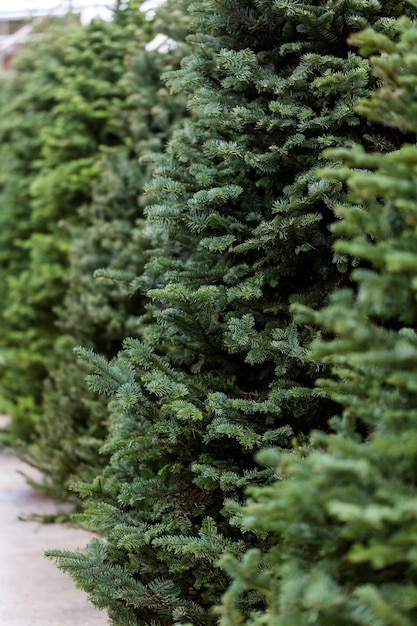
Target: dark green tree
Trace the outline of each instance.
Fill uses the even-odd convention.
[[[41,470],[44,481],[38,487],[57,498],[79,500],[68,488],[73,481],[91,480],[106,462],[107,455],[98,453],[107,432],[108,418],[107,398],[88,390],[85,381],[86,371],[77,362],[72,350],[80,344],[111,359],[121,349],[123,337],[137,335],[146,300],[142,294],[147,290],[140,282],[144,264],[150,253],[150,236],[144,231],[143,208],[149,200],[143,193],[152,169],[152,163],[139,164],[139,159],[150,151],[161,153],[174,128],[185,116],[184,97],[170,97],[161,80],[161,72],[178,67],[182,55],[185,32],[181,32],[181,13],[174,18],[172,11],[167,24],[158,13],[153,24],[146,24],[146,28],[137,28],[124,56],[125,72],[120,81],[120,93],[126,94],[126,101],[114,113],[125,133],[120,139],[120,145],[102,149],[102,157],[98,164],[98,177],[94,184],[92,203],[80,211],[82,225],[73,225],[70,230],[70,265],[64,301],[58,311],[58,327],[62,334],[54,347],[55,361],[49,369],[42,401],[42,411],[36,423],[36,442],[25,455],[27,462]],[[145,46],[154,28],[159,35],[164,30],[166,35],[177,38],[177,47],[164,53],[146,50]]]
[[[311,351],[314,359],[331,364],[334,376],[319,381],[320,388],[343,408],[332,422],[336,434],[315,433],[311,439],[315,450],[306,456],[264,452],[262,460],[273,464],[285,479],[253,491],[243,511],[245,529],[271,537],[272,547],[267,551],[249,550],[242,559],[224,558],[224,565],[234,579],[221,607],[221,626],[241,624],[269,626],[305,626],[312,624],[339,626],[412,626],[417,620],[417,559],[415,545],[417,522],[417,386],[417,334],[416,274],[417,262],[416,120],[417,96],[417,23],[405,17],[396,24],[401,33],[398,41],[370,29],[352,38],[352,43],[360,44],[363,54],[377,53],[372,59],[377,77],[383,81],[383,86],[357,108],[369,118],[388,125],[404,139],[401,149],[385,154],[360,147],[329,151],[329,158],[339,160],[341,167],[322,172],[326,179],[347,182],[351,204],[336,206],[337,252],[349,255],[360,267],[353,272],[353,288],[335,291],[329,306],[316,313],[297,307],[301,318],[318,323],[328,340],[316,340]],[[257,593],[266,603],[264,610],[247,615],[244,611],[247,594]]]
[[[364,137],[369,148],[393,149],[398,134],[357,116],[353,106],[376,85],[368,64],[345,43],[349,32],[373,25],[381,34],[396,30],[392,18],[404,12],[416,13],[402,2],[320,1],[315,2],[204,0],[193,6],[192,54],[187,56],[180,71],[166,76],[174,92],[189,93],[188,103],[195,116],[173,135],[149,188],[157,201],[147,209],[148,223],[155,237],[155,250],[142,278],[150,284],[148,318],[138,338],[126,339],[123,352],[111,363],[87,350],[79,352],[92,371],[89,380],[93,388],[111,396],[111,432],[104,449],[112,459],[94,483],[77,486],[88,502],[82,521],[103,535],[106,541],[93,540],[86,554],[49,551],[98,606],[105,607],[116,626],[183,623],[212,624],[216,619],[210,610],[227,586],[228,578],[216,564],[222,552],[238,555],[245,549],[268,541],[241,530],[240,516],[225,508],[225,500],[241,501],[246,485],[273,480],[276,468],[258,468],[252,455],[265,444],[288,448],[294,435],[302,442],[313,427],[325,426],[335,404],[314,388],[318,365],[309,359],[308,346],[316,331],[311,324],[295,323],[289,311],[293,301],[317,308],[337,284],[349,279],[346,256],[334,253],[328,226],[334,218],[331,207],[345,196],[339,183],[318,178],[316,170],[325,146],[348,146]]]

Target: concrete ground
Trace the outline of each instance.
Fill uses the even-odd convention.
[[[37,522],[20,521],[18,516],[27,516],[33,513],[49,514],[55,511],[56,507],[49,499],[34,491],[28,486],[19,471],[29,474],[33,471],[18,460],[11,451],[1,450],[0,456],[0,626],[107,626],[108,622],[105,612],[100,611],[87,601],[85,593],[75,588],[72,580],[58,569],[53,562],[44,557],[44,550],[53,548],[72,549],[83,548],[89,540],[89,534],[84,531],[57,524],[43,525]]]

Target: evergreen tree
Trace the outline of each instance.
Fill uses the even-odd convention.
[[[289,307],[294,300],[316,308],[336,286],[348,278],[344,254],[333,255],[328,227],[334,216],[330,207],[344,196],[340,185],[318,178],[316,170],[325,146],[348,146],[365,136],[366,145],[389,149],[397,139],[397,133],[369,123],[353,112],[358,99],[375,86],[369,63],[347,47],[347,33],[373,24],[380,34],[392,32],[394,15],[415,11],[401,2],[351,2],[225,1],[203,1],[193,6],[193,50],[179,72],[167,75],[174,92],[187,92],[194,117],[175,133],[148,189],[158,198],[146,211],[158,245],[142,279],[151,285],[148,323],[141,328],[141,338],[126,338],[122,354],[110,362],[86,350],[79,352],[91,369],[91,387],[111,396],[112,430],[105,448],[112,460],[94,482],[77,486],[89,502],[81,520],[106,538],[92,541],[86,554],[49,551],[99,607],[106,607],[114,624],[212,624],[216,617],[209,611],[227,585],[227,577],[216,564],[224,551],[236,555],[267,540],[241,531],[240,516],[225,509],[225,499],[241,502],[246,485],[274,479],[275,468],[260,469],[253,461],[254,452],[268,444],[287,449],[294,434],[302,441],[313,427],[324,426],[335,405],[314,388],[318,365],[309,359],[307,347],[316,330],[292,320]]]
[[[340,219],[333,228],[339,237],[335,250],[351,257],[359,267],[353,273],[354,288],[335,291],[329,306],[316,313],[297,306],[302,319],[314,320],[329,339],[313,342],[313,358],[332,364],[333,377],[319,381],[320,388],[343,407],[341,413],[333,419],[335,434],[315,433],[312,438],[314,449],[303,459],[303,453],[282,455],[274,451],[264,452],[263,461],[273,463],[284,480],[253,490],[243,512],[245,528],[272,538],[272,548],[264,553],[249,550],[242,559],[225,558],[224,565],[234,580],[223,600],[221,624],[225,626],[240,624],[286,626],[314,624],[338,626],[412,626],[417,620],[417,560],[414,540],[417,526],[417,399],[415,377],[417,369],[416,306],[417,226],[415,171],[417,160],[416,133],[417,23],[403,16],[396,25],[402,32],[398,41],[371,29],[351,38],[366,54],[377,53],[372,59],[377,77],[383,80],[383,85],[357,108],[369,118],[393,127],[404,141],[401,149],[385,154],[367,151],[361,146],[329,151],[329,157],[341,161],[341,168],[324,171],[325,179],[347,182],[351,202],[334,209]],[[244,612],[246,597],[254,592],[266,602],[266,609],[249,615]]]
[[[31,43],[28,54],[23,53],[18,56],[15,71],[1,78],[0,101],[0,156],[2,164],[0,175],[0,341],[0,411],[16,416],[16,430],[21,438],[27,438],[31,430],[30,419],[40,398],[38,379],[43,375],[41,351],[31,331],[32,320],[20,310],[10,306],[9,293],[17,276],[25,272],[30,261],[27,242],[33,231],[30,208],[31,198],[30,188],[38,173],[38,163],[43,145],[42,129],[49,124],[50,112],[57,103],[56,93],[59,85],[58,73],[62,57],[62,47],[59,43],[61,37],[71,36],[80,29],[80,24],[68,17],[65,22],[52,25],[49,36],[41,35],[40,39]],[[25,325],[29,335],[19,354],[13,353],[13,346],[19,346],[16,328],[17,323]]]
[[[140,287],[140,279],[145,261],[150,253],[150,239],[144,228],[143,209],[148,199],[144,197],[144,187],[152,168],[151,163],[139,164],[140,157],[150,151],[162,151],[174,127],[185,115],[183,96],[170,97],[161,80],[162,71],[178,67],[183,51],[181,25],[184,15],[180,13],[174,17],[171,11],[168,25],[158,13],[152,24],[137,26],[125,56],[125,72],[121,78],[119,88],[121,94],[126,94],[126,102],[114,112],[126,134],[120,138],[120,145],[102,149],[102,157],[98,164],[98,176],[94,186],[92,204],[80,212],[82,225],[74,225],[70,230],[70,265],[64,302],[58,312],[58,326],[62,334],[54,347],[55,357],[54,366],[49,368],[42,401],[42,411],[36,423],[36,445],[31,447],[25,456],[25,460],[43,473],[43,484],[31,483],[55,497],[78,501],[78,497],[67,490],[74,481],[91,480],[106,462],[108,456],[98,453],[107,432],[108,410],[106,398],[88,390],[85,381],[86,369],[79,366],[73,353],[74,348],[80,344],[111,359],[120,350],[124,336],[136,336],[146,300]],[[145,46],[155,28],[177,38],[177,46],[169,52],[147,51]],[[138,24],[136,15],[129,18],[124,14],[125,25]]]
[[[96,20],[85,26],[60,25],[29,45],[19,58],[15,73],[6,89],[10,96],[2,113],[2,152],[10,160],[11,175],[1,178],[1,212],[7,222],[5,234],[13,243],[6,242],[2,259],[3,291],[0,353],[3,357],[0,373],[1,410],[9,413],[13,419],[10,430],[24,443],[33,440],[35,420],[41,411],[43,382],[48,368],[58,363],[53,347],[61,333],[57,326],[57,307],[64,297],[69,266],[68,258],[72,226],[83,223],[82,209],[91,203],[93,186],[99,174],[98,165],[101,158],[100,146],[119,146],[127,133],[115,112],[125,106],[125,95],[121,90],[119,82],[125,71],[123,60],[138,23],[145,24],[145,17],[133,8],[134,2],[127,6],[119,4],[111,22]],[[14,235],[9,234],[19,222]]]

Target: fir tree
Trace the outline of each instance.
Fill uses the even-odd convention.
[[[57,326],[57,308],[64,298],[69,267],[69,252],[72,226],[84,224],[82,212],[91,202],[93,186],[99,174],[100,146],[120,146],[126,133],[122,120],[115,113],[125,106],[125,96],[119,83],[125,71],[123,60],[138,23],[145,24],[145,17],[134,10],[134,1],[131,6],[119,5],[111,22],[96,20],[85,26],[59,26],[29,45],[19,58],[15,74],[6,88],[11,96],[2,112],[2,151],[10,160],[11,176],[2,179],[1,211],[8,221],[6,234],[13,243],[6,242],[2,259],[3,291],[0,351],[3,357],[0,373],[1,410],[9,412],[13,421],[10,429],[24,445],[34,439],[34,425],[41,410],[43,385],[48,369],[58,364],[54,346],[61,333]],[[16,234],[9,236],[16,223]],[[27,148],[25,133],[29,134]]]
[[[302,441],[314,425],[324,427],[335,406],[314,388],[318,364],[310,360],[307,347],[316,330],[310,325],[293,322],[289,309],[293,301],[317,308],[338,283],[348,279],[345,256],[333,254],[328,227],[334,217],[331,208],[344,194],[336,182],[319,179],[316,172],[325,146],[348,146],[365,136],[366,145],[389,149],[397,140],[397,133],[369,123],[353,112],[359,98],[375,86],[368,63],[346,45],[348,32],[372,25],[382,34],[396,29],[391,18],[411,9],[398,2],[314,2],[202,1],[193,8],[193,50],[179,72],[166,75],[174,92],[187,92],[194,117],[175,133],[164,156],[157,159],[157,172],[149,188],[158,200],[147,209],[149,224],[160,243],[142,278],[150,284],[148,309],[151,320],[141,328],[141,339],[127,338],[119,358],[110,362],[86,350],[79,352],[92,370],[89,380],[93,388],[111,396],[112,428],[105,450],[112,460],[92,484],[77,486],[88,502],[82,521],[106,537],[91,543],[86,554],[49,551],[98,606],[107,608],[114,625],[190,623],[211,624],[217,618],[209,611],[227,585],[227,577],[216,564],[224,551],[236,555],[265,541],[254,533],[241,532],[240,516],[225,509],[225,499],[241,502],[246,485],[274,479],[275,468],[260,469],[253,461],[254,452],[268,444],[287,449],[294,434]]]
[[[174,18],[171,11],[168,25],[159,13],[153,22],[139,27],[136,15],[129,17],[124,11],[124,28],[135,26],[134,37],[127,48],[124,62],[125,71],[120,80],[120,93],[126,94],[126,101],[114,112],[126,134],[120,137],[120,145],[102,149],[102,157],[97,166],[98,176],[94,186],[92,204],[80,211],[82,225],[73,225],[70,231],[70,264],[64,301],[58,312],[58,326],[62,334],[54,347],[54,366],[49,367],[42,402],[42,410],[36,424],[36,444],[27,451],[24,459],[43,473],[43,484],[31,483],[56,498],[78,500],[76,495],[67,489],[74,481],[91,480],[106,462],[108,456],[98,453],[107,432],[108,418],[107,398],[88,390],[85,382],[86,370],[77,363],[73,350],[79,344],[111,359],[121,349],[123,337],[137,335],[146,300],[140,280],[144,264],[151,252],[149,235],[144,230],[143,209],[148,201],[143,191],[152,167],[150,163],[139,164],[139,158],[151,150],[161,152],[174,128],[185,115],[183,96],[170,97],[161,80],[162,71],[178,67],[183,53],[183,43],[177,39],[175,49],[163,54],[145,49],[153,31],[184,39],[181,29],[181,13]]]
[[[351,204],[340,205],[334,210],[340,219],[333,228],[339,237],[335,250],[351,257],[359,267],[353,273],[354,288],[335,291],[329,306],[316,313],[297,306],[301,318],[317,322],[329,340],[317,340],[313,345],[313,358],[332,364],[333,376],[319,381],[320,388],[343,407],[341,413],[333,419],[335,434],[314,433],[312,441],[315,450],[302,459],[303,454],[281,455],[271,451],[262,454],[265,462],[273,463],[284,479],[269,486],[253,490],[243,512],[245,528],[271,537],[273,545],[268,552],[248,551],[242,559],[225,558],[224,565],[234,579],[221,607],[221,626],[240,624],[286,626],[322,625],[357,626],[412,626],[417,620],[417,562],[415,546],[417,492],[416,487],[417,450],[416,339],[417,307],[416,303],[417,227],[415,168],[417,162],[416,133],[417,23],[403,16],[395,26],[402,32],[398,41],[370,29],[350,39],[366,54],[377,53],[372,59],[376,75],[384,84],[357,108],[369,118],[393,127],[404,141],[401,149],[385,154],[367,151],[361,146],[329,151],[329,157],[341,161],[341,168],[324,170],[325,179],[347,182]],[[248,595],[256,593],[266,601],[265,611],[244,614]]]
[[[59,85],[58,69],[62,60],[62,48],[58,43],[61,32],[70,37],[81,27],[75,20],[67,19],[64,24],[53,26],[49,36],[41,35],[41,40],[31,43],[29,53],[19,54],[14,73],[1,78],[0,151],[2,166],[0,174],[0,342],[0,412],[12,414],[16,419],[16,434],[23,439],[28,438],[32,429],[31,418],[40,399],[39,379],[44,371],[41,361],[42,350],[31,332],[32,318],[27,314],[28,302],[25,307],[26,314],[18,307],[11,307],[9,293],[13,289],[17,277],[25,272],[30,262],[27,242],[33,231],[30,208],[31,198],[30,188],[38,173],[38,163],[43,145],[42,130],[49,123],[50,112],[57,103],[56,93]],[[19,323],[26,326],[28,336],[23,347],[16,336],[16,327]],[[19,356],[13,351],[13,347],[21,345]]]

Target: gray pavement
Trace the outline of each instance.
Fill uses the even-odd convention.
[[[52,548],[72,549],[83,548],[89,540],[89,534],[84,531],[58,524],[46,525],[36,522],[20,521],[18,516],[26,516],[32,513],[49,514],[56,510],[56,506],[47,498],[31,489],[19,471],[29,474],[33,471],[17,459],[11,451],[3,450],[0,454],[0,626],[108,626],[108,621],[105,612],[100,611],[87,601],[85,593],[76,589],[72,581],[68,576],[57,569],[54,563],[44,557],[44,550]]]

